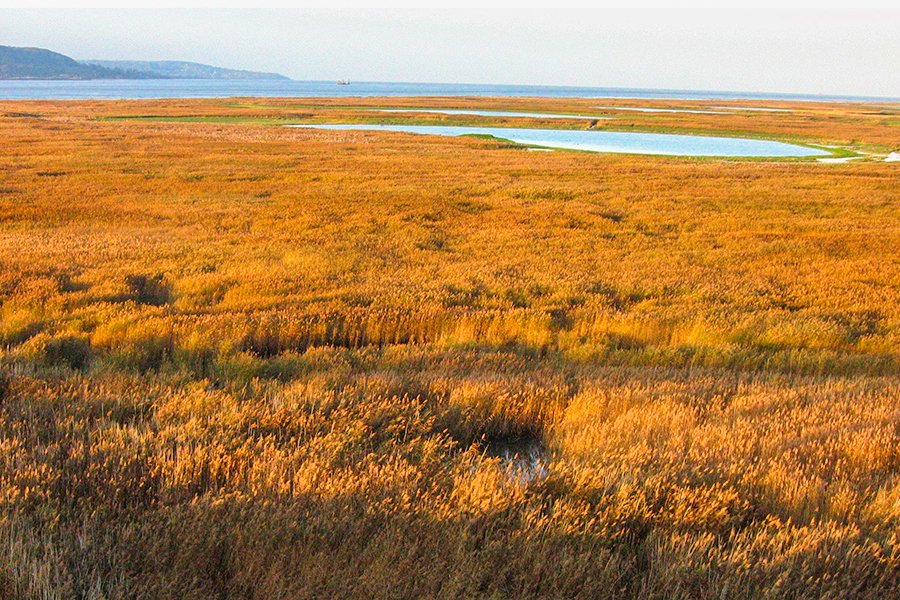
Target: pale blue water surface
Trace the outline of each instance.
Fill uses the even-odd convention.
[[[713,106],[712,108],[719,110],[736,111],[754,111],[777,112],[793,112],[793,109],[764,107],[752,107],[730,106]]]
[[[631,111],[649,113],[680,113],[703,114],[728,114],[717,111],[700,110],[684,109],[664,108],[634,107],[614,106],[597,106],[593,108],[612,110]]]
[[[442,109],[421,109],[411,108],[409,109],[368,109],[376,112],[399,113],[430,113],[454,115],[471,115],[493,117],[513,117],[546,118],[587,119],[598,120],[611,119],[611,117],[546,113],[515,112],[480,110]]]
[[[827,151],[774,141],[738,138],[628,132],[480,127],[422,126],[347,124],[323,124],[319,125],[292,125],[296,127],[335,130],[389,131],[431,135],[458,136],[463,135],[489,135],[523,144],[544,147],[610,153],[618,153],[708,157],[789,157],[830,156]]]
[[[897,101],[897,98],[875,98],[869,97],[713,91],[519,85],[389,82],[362,82],[352,81],[350,85],[339,85],[334,81],[252,80],[174,80],[91,80],[87,81],[37,80],[0,80],[0,99],[129,99],[184,98],[273,97],[370,97],[403,96],[500,96],[511,97],[689,99],[694,100],[716,99],[846,101]]]

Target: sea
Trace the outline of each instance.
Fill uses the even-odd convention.
[[[0,100],[94,100],[184,98],[276,97],[389,97],[412,96],[417,97],[440,96],[568,98],[598,98],[713,100],[766,100],[881,103],[886,102],[900,102],[900,98],[855,96],[713,91],[592,87],[439,83],[385,82],[354,81],[345,86],[331,81],[262,80],[90,80],[86,81],[36,80],[0,80]]]

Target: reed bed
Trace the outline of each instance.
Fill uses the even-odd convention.
[[[869,158],[835,166],[807,161],[726,161],[528,151],[495,141],[276,128],[283,122],[364,119],[363,100],[0,102],[0,588],[0,598],[761,598],[886,598],[900,595],[900,410],[900,241],[897,166]],[[628,114],[615,127],[744,132],[885,152],[898,144],[889,106],[774,103],[792,113],[714,115]],[[483,99],[478,108],[562,112],[590,109],[586,100]],[[391,99],[392,107],[424,107],[426,100]],[[430,106],[457,107],[461,99],[426,99]],[[653,105],[703,108],[697,101]]]

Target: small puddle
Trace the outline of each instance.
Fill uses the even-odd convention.
[[[850,161],[859,159],[864,157],[858,157],[828,158],[821,158],[817,159],[817,162],[835,164],[841,164],[846,163]]]
[[[505,471],[511,479],[524,484],[543,479],[548,475],[547,456],[546,448],[536,438],[521,438],[523,439],[495,441],[485,444],[485,455],[490,458],[499,458]]]

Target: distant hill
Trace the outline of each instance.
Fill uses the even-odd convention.
[[[41,79],[64,80],[117,79],[175,79],[288,80],[285,76],[279,74],[221,68],[197,63],[178,61],[114,61],[98,60],[78,61],[62,54],[41,48],[0,46],[0,79]]]
[[[181,61],[127,61],[89,60],[84,63],[107,68],[140,72],[164,78],[179,79],[218,79],[241,80],[256,80],[269,79],[288,80],[289,78],[276,73],[271,73],[221,68],[197,63]]]
[[[146,73],[80,63],[69,57],[49,50],[37,48],[0,46],[0,79],[56,79],[75,80],[98,79],[146,79],[154,77]]]

